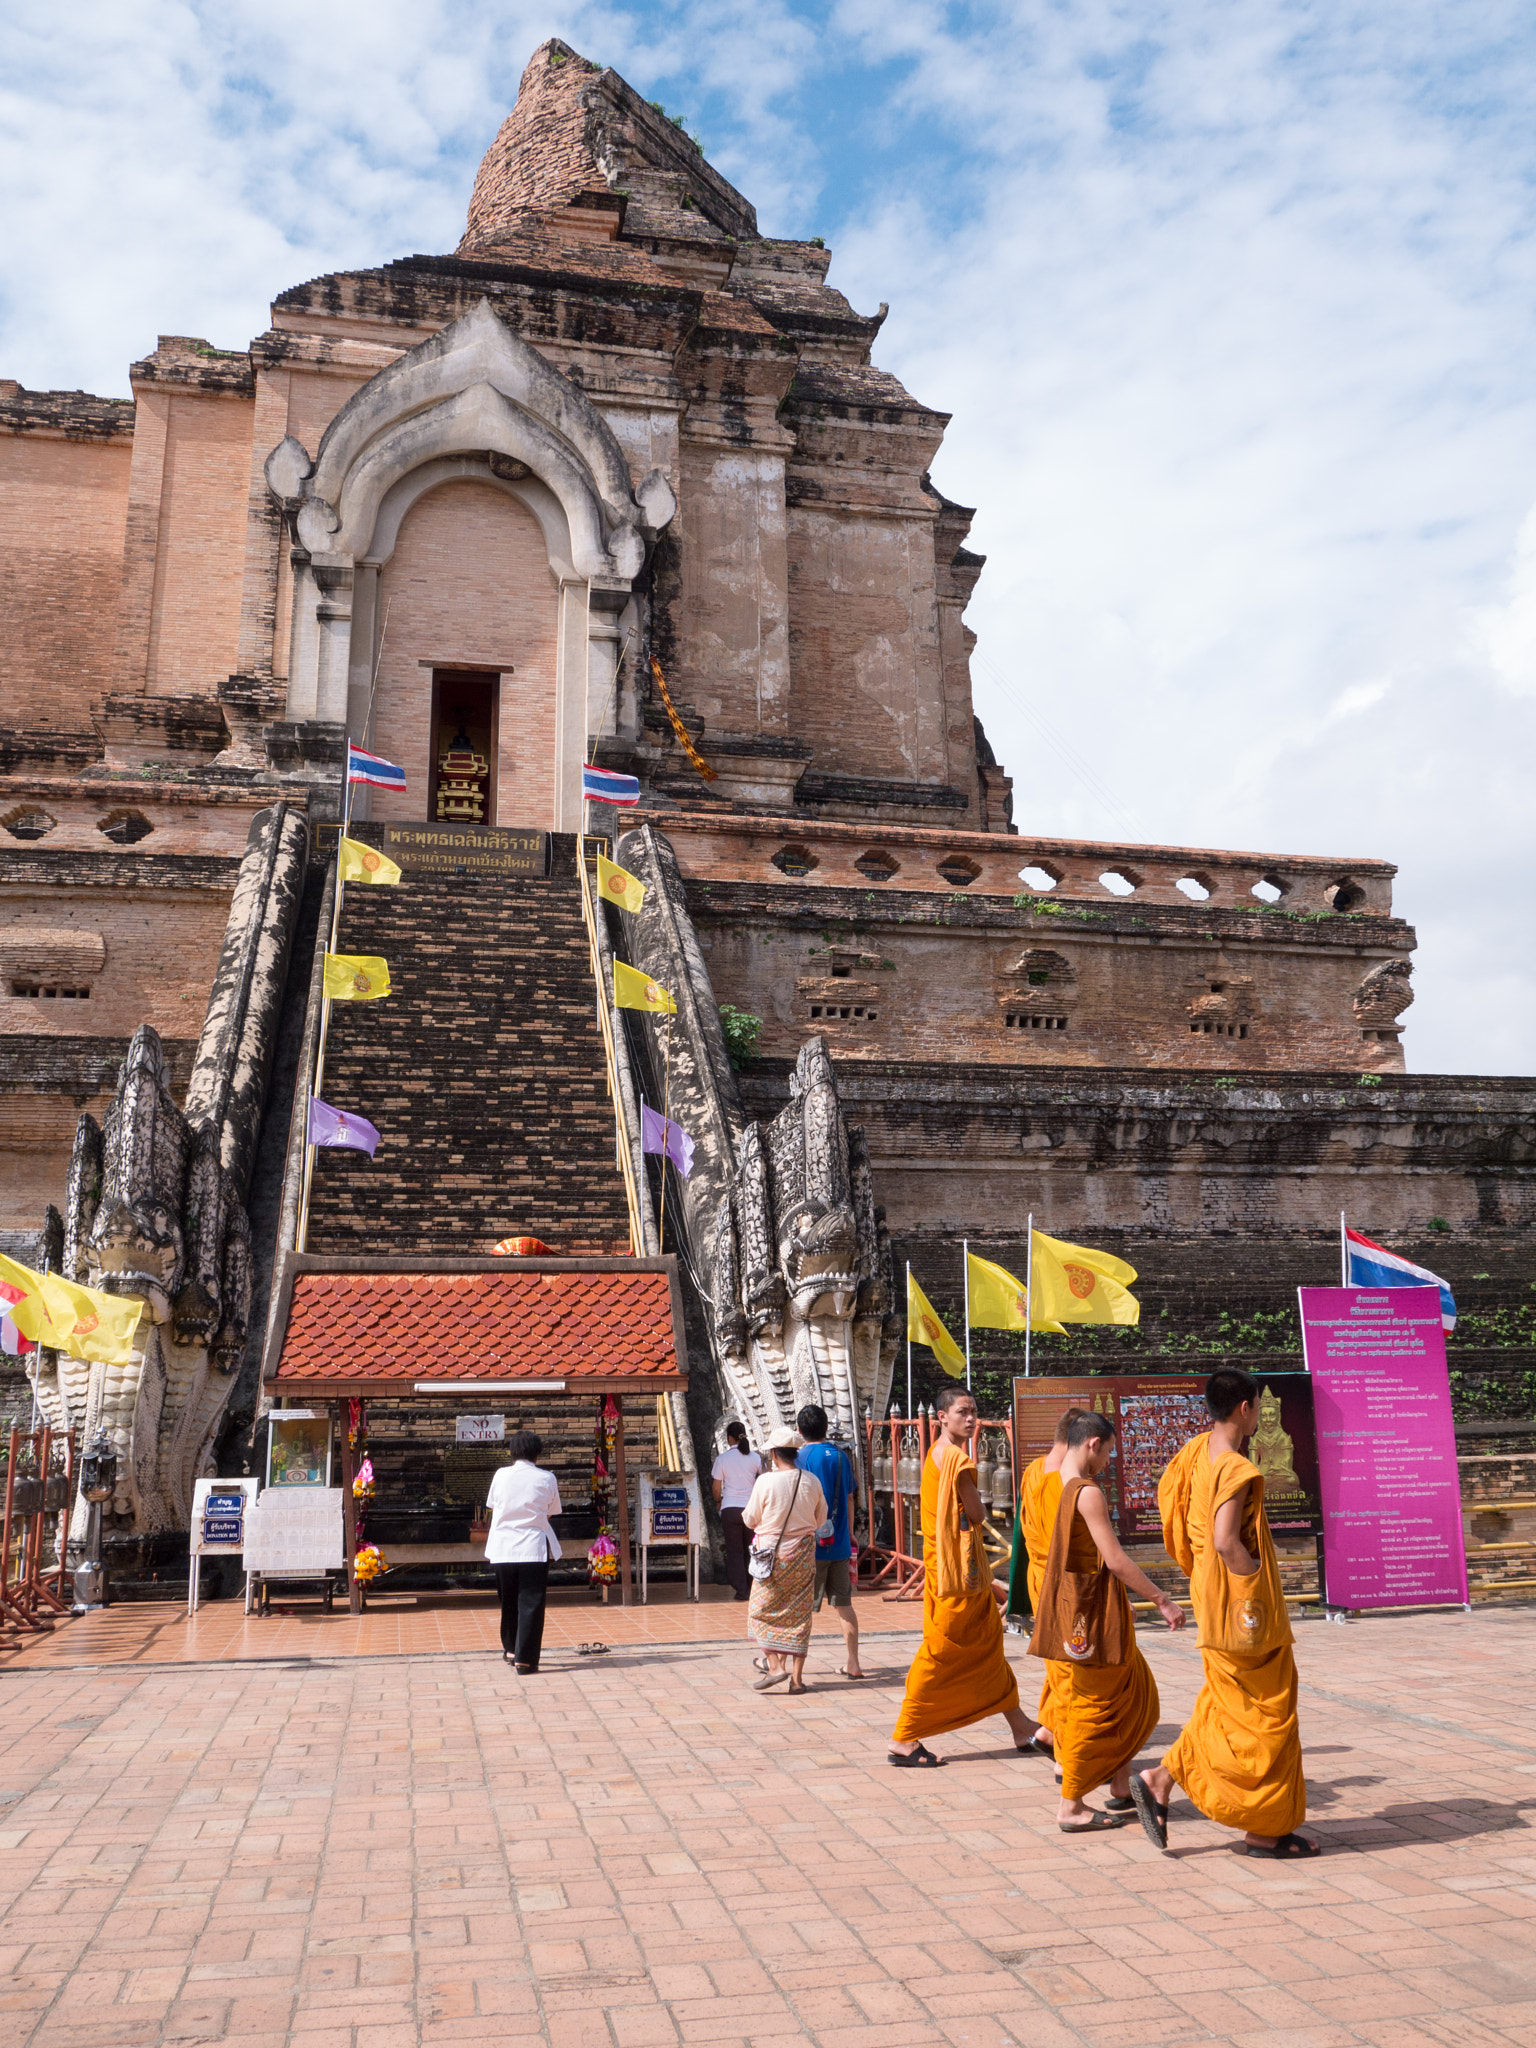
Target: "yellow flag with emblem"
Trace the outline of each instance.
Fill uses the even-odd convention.
[[[1137,1279],[1136,1269],[1110,1254],[1055,1239],[1037,1231],[1032,1234],[1031,1276],[1034,1296],[1034,1328],[1046,1327],[1044,1317],[1060,1323],[1105,1323],[1126,1326],[1139,1324],[1140,1305],[1126,1288]]]
[[[21,1335],[34,1342],[53,1349],[63,1349],[69,1318],[62,1330],[55,1326],[50,1315],[44,1290],[44,1276],[7,1257],[0,1255],[0,1301]]]
[[[908,1273],[907,1277],[908,1293],[907,1333],[909,1341],[925,1345],[932,1349],[937,1360],[951,1377],[963,1377],[966,1370],[965,1357],[916,1282]]]
[[[645,886],[633,875],[599,853],[597,857],[598,891],[600,896],[631,912],[638,912],[643,904],[646,893]]]
[[[394,885],[401,881],[401,868],[376,849],[342,835],[337,842],[341,882]]]
[[[616,1006],[670,1014],[676,1014],[676,1003],[669,991],[639,970],[620,962],[614,961],[614,999]]]
[[[969,1321],[973,1327],[1018,1330],[1028,1327],[1028,1293],[1023,1283],[1001,1266],[972,1254],[967,1254],[967,1278],[969,1293]],[[1061,1331],[1064,1325],[1035,1317],[1032,1328]]]
[[[326,953],[323,974],[323,993],[330,1000],[373,1000],[391,993],[389,966],[382,957],[341,955]]]
[[[42,1278],[43,1296],[55,1328],[64,1332],[62,1348],[71,1356],[84,1361],[118,1364],[128,1363],[133,1355],[132,1341],[146,1306],[142,1299],[108,1295],[50,1273]]]

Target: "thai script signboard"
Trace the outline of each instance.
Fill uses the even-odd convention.
[[[1303,1348],[1314,1385],[1325,1531],[1326,1596],[1329,1604],[1358,1609],[1467,1602],[1467,1577],[1459,1481],[1439,1292],[1431,1286],[1386,1289],[1300,1288]]]

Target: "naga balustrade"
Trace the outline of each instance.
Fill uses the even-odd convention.
[[[3,1513],[0,1517],[0,1630],[41,1632],[51,1630],[54,1615],[70,1612],[70,1600],[65,1594],[66,1560],[65,1521],[73,1495],[75,1452],[74,1431],[56,1440],[50,1427],[27,1433],[12,1426],[4,1475]],[[55,1563],[46,1566],[45,1523],[51,1514],[57,1521]]]
[[[919,1405],[915,1416],[903,1417],[895,1404],[887,1418],[878,1422],[866,1411],[866,1468],[870,1476],[868,1540],[860,1577],[869,1588],[890,1581],[886,1600],[921,1598],[924,1568],[920,1502],[922,1470],[939,1428],[936,1410]],[[995,1568],[1000,1563],[1006,1573],[1016,1508],[1012,1420],[979,1419],[970,1444],[978,1469],[978,1488],[990,1514],[983,1536]],[[888,1517],[889,1541],[879,1535],[883,1506]]]

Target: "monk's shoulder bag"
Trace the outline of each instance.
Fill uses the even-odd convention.
[[[1077,1497],[1087,1480],[1079,1479],[1065,1484],[1053,1532],[1033,1631],[1027,1653],[1044,1659],[1094,1667],[1120,1665],[1127,1660],[1130,1650],[1128,1609],[1115,1578],[1102,1559],[1094,1572],[1075,1572],[1067,1569]]]

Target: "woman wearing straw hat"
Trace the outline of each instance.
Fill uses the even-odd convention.
[[[813,1474],[798,1469],[797,1456],[803,1438],[792,1428],[779,1427],[766,1440],[771,1466],[756,1482],[743,1514],[743,1523],[755,1533],[749,1567],[752,1579],[748,1621],[749,1634],[765,1654],[755,1660],[757,1690],[765,1691],[788,1680],[792,1695],[807,1691],[802,1675],[811,1632],[817,1534],[829,1520],[823,1489]]]

